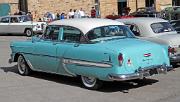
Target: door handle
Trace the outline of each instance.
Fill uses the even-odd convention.
[[[81,44],[78,43],[74,44],[74,47],[79,47],[79,45]]]

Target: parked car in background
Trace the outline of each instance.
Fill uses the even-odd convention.
[[[116,21],[105,19],[97,19],[85,18],[83,19],[70,19],[55,21],[50,23],[47,27],[44,33],[41,38],[33,37],[32,40],[24,41],[16,41],[11,43],[10,45],[12,52],[10,62],[17,62],[18,71],[22,75],[28,75],[31,70],[36,71],[41,71],[46,72],[75,77],[80,76],[83,84],[86,88],[93,89],[97,89],[102,85],[102,81],[120,81],[136,79],[140,79],[157,74],[166,73],[168,68],[170,68],[168,53],[168,46],[156,44],[148,41],[141,40],[136,38],[129,28],[122,23]]]
[[[172,63],[172,64],[180,62],[180,36],[174,29],[170,24],[169,22],[163,19],[157,18],[148,18],[143,17],[139,18],[123,19],[117,19],[117,21],[122,22],[129,26],[129,27],[134,34],[139,38],[147,40],[161,44],[166,44],[170,46],[169,48],[170,54],[170,59]]]
[[[119,15],[108,15],[104,18],[115,20],[116,19],[118,19],[122,17]]]
[[[44,22],[37,22],[31,21],[30,17],[26,15],[9,15],[11,16],[6,16],[0,17],[0,34],[25,34],[27,36],[32,36],[34,32],[35,33],[42,33],[44,29],[47,24]]]
[[[180,19],[180,6],[170,6],[172,7],[167,7],[163,9],[160,13],[162,18],[168,20],[176,20]]]
[[[155,8],[153,7],[140,7],[142,8],[138,8],[136,12],[131,13],[130,15],[134,17],[159,17],[159,12],[156,12]]]
[[[114,20],[119,19],[131,18],[135,18],[132,16],[126,15],[122,16],[118,15],[107,15],[105,18]]]
[[[170,23],[179,34],[180,32],[180,19],[178,20],[174,20],[170,21]]]

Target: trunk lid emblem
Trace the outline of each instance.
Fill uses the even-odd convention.
[[[146,53],[148,54],[144,54],[144,57],[150,57],[151,55],[151,53]]]

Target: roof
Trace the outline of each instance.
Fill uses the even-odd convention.
[[[116,20],[124,23],[128,25],[129,24],[133,24],[139,27],[137,28],[140,30],[141,34],[141,36],[149,36],[158,35],[154,33],[150,25],[153,23],[164,22],[169,22],[165,20],[160,18],[156,18],[144,17],[139,17],[137,18],[132,18],[122,19],[118,19]]]
[[[117,19],[117,21],[124,22],[124,23],[127,22],[128,23],[129,22],[137,24],[143,24],[144,26],[144,23],[149,25],[153,23],[162,22],[169,22],[165,20],[160,18],[146,17],[136,17],[138,18],[133,18],[121,19]]]
[[[123,23],[113,20],[108,19],[92,18],[82,18],[78,19],[67,19],[54,21],[48,24],[51,25],[60,25],[71,26],[79,29],[85,34],[90,30],[101,26],[114,25],[124,25]]]

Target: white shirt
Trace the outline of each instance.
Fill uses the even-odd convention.
[[[77,12],[74,12],[74,18],[80,18],[80,16],[79,12],[75,11]]]
[[[68,16],[74,16],[74,12],[72,11],[70,12],[68,12]]]
[[[84,11],[79,10],[79,13],[80,17],[86,16],[85,15]]]

